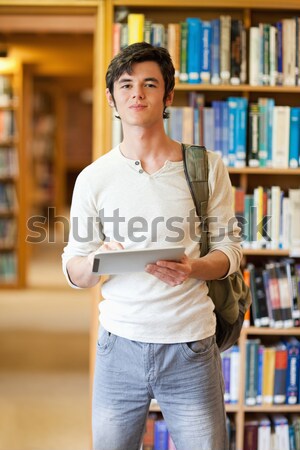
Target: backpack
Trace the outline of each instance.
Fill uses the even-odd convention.
[[[216,342],[221,352],[233,346],[239,337],[244,320],[245,313],[250,306],[252,301],[249,287],[245,283],[241,270],[239,270],[223,279],[206,281],[209,289],[208,294],[214,303],[217,323],[216,328]],[[208,158],[206,148],[202,146],[182,144],[184,168],[186,177],[195,206],[197,215],[201,220],[201,244],[200,257],[205,256],[209,252],[208,233],[207,208],[209,199],[208,176]]]

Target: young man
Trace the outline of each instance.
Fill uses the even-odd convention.
[[[104,250],[159,247],[166,246],[171,242],[186,246],[186,254],[180,262],[159,261],[146,267],[145,272],[113,275],[104,283],[102,291],[104,299],[100,304],[100,325],[94,381],[93,406],[93,428],[94,450],[139,450],[151,398],[157,399],[177,450],[224,450],[228,448],[226,433],[222,375],[219,351],[215,341],[215,319],[213,302],[209,297],[205,280],[222,278],[237,270],[241,257],[241,250],[237,238],[239,231],[236,222],[232,225],[231,185],[227,171],[219,157],[209,151],[209,179],[210,199],[208,209],[209,216],[215,218],[209,227],[212,240],[209,255],[199,259],[199,243],[192,228],[194,206],[184,173],[181,144],[169,138],[165,133],[163,119],[166,115],[166,108],[172,104],[174,92],[174,68],[168,53],[164,48],[156,48],[146,43],[138,43],[127,47],[112,60],[106,75],[108,104],[117,111],[122,123],[124,137],[122,143],[84,169],[77,179],[72,200],[70,240],[63,253],[63,265],[66,276],[73,287],[90,287],[98,283],[99,277],[91,272],[95,253]]]

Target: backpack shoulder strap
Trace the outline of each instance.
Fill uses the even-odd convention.
[[[200,256],[205,256],[208,252],[208,234],[207,211],[209,195],[208,182],[208,158],[206,148],[202,146],[182,144],[183,158],[185,174],[195,206],[197,214],[201,221],[201,252]]]

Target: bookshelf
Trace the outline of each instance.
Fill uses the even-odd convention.
[[[15,62],[6,57],[0,63],[0,168],[0,288],[14,288],[23,286],[25,281],[25,256],[24,221],[25,223],[23,180],[21,168],[23,163],[22,158],[22,132],[21,119],[22,103],[21,99],[22,81],[22,68]]]
[[[200,17],[204,20],[210,20],[228,14],[233,18],[242,20],[246,29],[247,39],[247,47],[249,50],[249,30],[251,26],[256,26],[261,22],[272,23],[284,18],[299,16],[299,6],[297,0],[289,0],[283,3],[278,1],[262,0],[254,0],[242,2],[234,0],[222,0],[200,1],[188,0],[184,2],[179,1],[157,0],[146,1],[138,0],[129,0],[125,2],[118,0],[108,0],[105,4],[105,13],[106,20],[99,36],[99,43],[103,57],[103,67],[107,67],[112,57],[113,45],[113,25],[115,14],[123,12],[125,17],[127,13],[142,13],[154,23],[178,23],[189,17]],[[235,85],[221,85],[176,83],[174,106],[183,106],[188,104],[188,94],[194,91],[204,93],[206,102],[225,99],[231,96],[237,96],[245,98],[250,102],[257,102],[260,97],[274,98],[279,105],[300,106],[299,98],[300,86],[251,86],[247,80],[247,84]],[[244,329],[240,338],[239,345],[241,354],[239,399],[237,404],[230,404],[226,406],[227,412],[234,417],[236,429],[236,450],[244,449],[244,424],[248,414],[281,412],[287,414],[300,413],[300,405],[262,406],[247,407],[244,402],[246,370],[246,340],[253,336],[278,340],[282,336],[300,336],[300,328],[278,329],[249,327]],[[251,193],[253,189],[260,185],[268,187],[278,184],[286,193],[289,188],[299,188],[299,181],[300,169],[261,167],[244,167],[240,168],[230,167],[229,172],[233,185],[244,189],[246,193]],[[248,248],[244,250],[244,261],[262,262],[270,258],[278,259],[289,256],[289,249],[280,249]],[[108,130],[100,139],[102,148],[110,150],[112,142],[111,136],[112,132],[111,110],[105,105],[105,83],[103,77],[97,86],[102,88],[99,104],[104,108],[101,126]],[[158,407],[154,405],[153,410],[157,411]]]

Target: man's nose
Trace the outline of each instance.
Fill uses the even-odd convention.
[[[136,86],[133,90],[132,94],[133,98],[144,98],[144,92],[142,87],[140,86]]]

